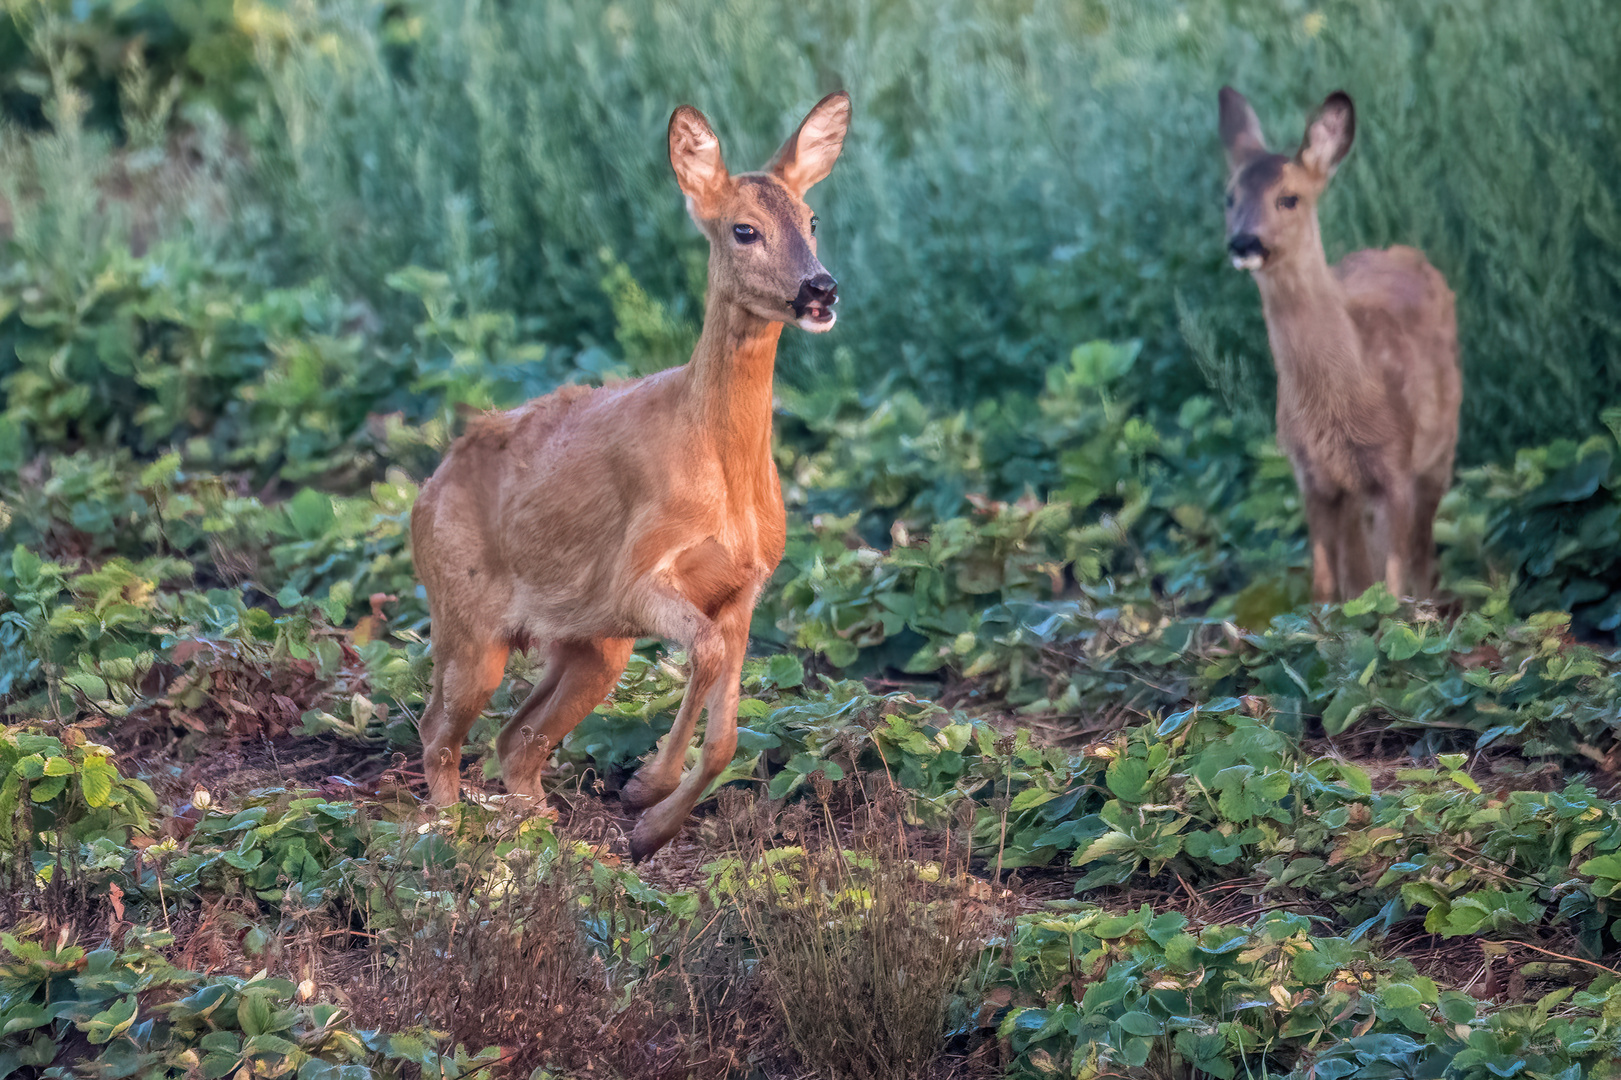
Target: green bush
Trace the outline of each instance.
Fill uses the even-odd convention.
[[[1121,914],[1079,904],[1076,911],[1023,917],[998,956],[993,978],[1042,1002],[1008,1009],[998,1029],[1016,1056],[1010,1075],[1026,1080],[1064,1075],[1145,1075],[1272,1076],[1303,1080],[1355,1080],[1394,1076],[1480,1078],[1513,1075],[1571,1078],[1604,1075],[1618,1047],[1606,1017],[1618,999],[1615,982],[1607,975],[1584,991],[1568,985],[1531,1005],[1484,1016],[1477,1000],[1442,988],[1407,962],[1376,957],[1359,938],[1325,935],[1307,916],[1273,910],[1248,925],[1191,923],[1184,913],[1144,906]]]
[[[123,777],[113,762],[111,748],[86,742],[81,731],[67,731],[62,738],[20,728],[0,729],[0,862],[14,866],[13,855],[24,853],[23,863],[48,880],[58,855],[77,862],[86,847],[103,858],[127,846],[133,831],[145,832],[149,814],[156,808],[154,794],[144,781]],[[10,886],[33,884],[6,882]]]
[[[1616,639],[1621,633],[1621,455],[1614,435],[1607,432],[1577,443],[1569,438],[1518,451],[1512,465],[1488,465],[1463,473],[1453,503],[1468,508],[1449,535],[1448,570],[1455,574],[1505,574],[1514,583],[1513,604],[1522,617],[1545,611],[1570,611],[1574,630],[1585,639]],[[1612,428],[1621,422],[1621,411],[1609,409],[1602,416]]]
[[[239,23],[233,0],[12,0],[0,12],[0,116],[29,128],[46,122],[50,66],[40,52],[38,36],[42,28],[80,55],[73,81],[88,98],[90,121],[95,128],[120,136],[135,135],[140,119],[131,115],[127,93],[135,64],[158,93],[207,103],[237,120],[251,109],[258,80],[251,39]],[[251,16],[257,4],[245,7]]]
[[[1006,632],[1010,603],[1043,622],[1045,607],[1082,589],[1096,599],[1127,580],[1122,592],[1151,606],[1160,595],[1176,604],[1253,617],[1258,624],[1300,603],[1296,568],[1304,558],[1299,502],[1289,470],[1256,423],[1228,417],[1207,397],[1192,397],[1157,426],[1138,397],[1139,346],[1090,342],[1047,370],[1045,388],[1033,397],[1010,393],[950,416],[934,415],[907,391],[869,395],[854,390],[843,372],[812,392],[783,394],[789,419],[809,430],[802,440],[826,445],[810,452],[782,455],[788,503],[799,511],[774,588],[756,613],[755,634],[817,652],[839,667],[860,672],[887,665],[918,673],[951,668],[976,675],[1004,667],[987,639]],[[790,422],[784,441],[802,438]]]

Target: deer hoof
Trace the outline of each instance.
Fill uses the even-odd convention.
[[[644,778],[644,772],[639,771],[624,785],[619,794],[621,805],[627,809],[641,811],[653,806],[660,802],[675,790],[676,784],[663,785]]]
[[[527,816],[545,818],[555,822],[559,819],[559,811],[550,804],[544,795],[536,788],[534,794],[521,793],[517,795],[517,800],[524,808]]]
[[[633,864],[638,864],[661,848],[667,841],[651,835],[652,830],[649,828],[645,816],[633,830],[630,839],[630,856]]]

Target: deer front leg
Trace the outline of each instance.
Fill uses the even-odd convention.
[[[630,810],[644,810],[659,803],[678,788],[685,760],[685,756],[710,689],[710,684],[701,681],[696,664],[672,728],[660,743],[655,757],[641,766],[620,791],[620,804]]]
[[[1432,595],[1437,586],[1435,563],[1434,522],[1439,505],[1450,482],[1451,462],[1449,458],[1444,467],[1418,479],[1416,483],[1416,498],[1412,545],[1408,574],[1409,586],[1417,597],[1424,598]]]
[[[1341,509],[1345,501],[1340,493],[1329,494],[1310,486],[1303,479],[1300,484],[1304,505],[1312,554],[1313,602],[1328,603],[1338,599],[1339,578],[1338,569],[1341,559]]]
[[[647,789],[665,786],[671,777],[679,778],[666,795],[644,812],[631,834],[631,858],[638,862],[660,848],[675,836],[710,784],[731,763],[737,744],[736,724],[742,666],[747,647],[750,604],[740,604],[727,611],[717,625],[723,649],[720,662],[700,686],[697,663],[681,710],[688,720],[684,729],[679,719],[656,759],[642,770],[656,769]],[[705,738],[699,765],[681,777],[681,768],[700,706],[707,711]]]
[[[1338,561],[1339,600],[1344,601],[1358,597],[1377,580],[1381,567],[1370,552],[1369,542],[1368,499],[1359,493],[1352,492],[1345,495],[1340,505],[1338,525]]]
[[[694,657],[692,676],[671,729],[661,742],[654,758],[642,765],[620,792],[620,803],[628,809],[644,810],[661,802],[678,788],[700,712],[706,707],[713,683],[709,676],[717,674],[700,666]],[[759,589],[750,589],[724,609],[714,621],[723,641],[730,643],[740,634],[746,649],[749,619]],[[732,652],[728,643],[727,656]]]
[[[1409,563],[1414,541],[1415,513],[1417,498],[1412,477],[1402,477],[1386,484],[1377,498],[1375,505],[1381,519],[1384,551],[1381,569],[1388,590],[1393,596],[1400,597],[1406,595],[1409,571]]]
[[[715,683],[726,667],[729,649],[720,625],[701,611],[673,586],[663,582],[643,585],[643,601],[633,619],[653,634],[686,646],[692,671],[676,720],[653,759],[643,766],[621,792],[621,804],[638,810],[659,803],[678,788],[685,755],[701,711],[704,707]]]

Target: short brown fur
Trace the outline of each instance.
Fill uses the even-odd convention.
[[[541,777],[553,747],[610,693],[640,635],[670,639],[687,648],[694,669],[672,733],[621,794],[625,803],[646,810],[631,836],[632,855],[640,859],[666,843],[734,753],[741,671],[753,605],[784,551],[785,517],[778,475],[770,452],[774,358],[783,321],[817,332],[832,326],[836,285],[817,259],[812,215],[802,196],[833,167],[849,121],[849,98],[840,92],[820,101],[764,172],[729,176],[708,121],[688,106],[674,112],[669,131],[670,157],[691,213],[712,246],[704,327],[689,364],[637,380],[595,389],[572,387],[474,422],[423,488],[412,517],[413,551],[433,619],[435,674],[421,729],[430,799],[441,806],[459,799],[461,749],[467,733],[502,677],[508,651],[534,640],[549,646],[545,676],[499,732],[497,747],[507,790],[542,799]],[[683,778],[682,769],[701,708],[709,713],[701,764]]]
[[[1324,254],[1315,205],[1354,138],[1355,108],[1343,91],[1330,95],[1310,121],[1301,148],[1291,159],[1268,152],[1254,111],[1236,90],[1222,88],[1220,126],[1229,166],[1226,221],[1229,249],[1237,266],[1251,270],[1259,288],[1278,377],[1277,427],[1280,446],[1291,460],[1304,502],[1313,555],[1313,596],[1318,602],[1353,598],[1382,577],[1392,594],[1426,596],[1435,588],[1433,522],[1438,504],[1451,483],[1461,392],[1454,298],[1443,276],[1411,247],[1356,251],[1331,268]]]

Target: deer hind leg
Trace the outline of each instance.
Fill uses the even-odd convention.
[[[503,677],[509,647],[493,641],[450,646],[441,633],[439,644],[443,651],[435,660],[430,697],[418,727],[423,747],[423,763],[431,804],[442,807],[454,805],[460,797],[460,770],[462,747],[468,732]]]
[[[561,641],[552,643],[545,675],[502,728],[496,743],[505,786],[510,792],[539,798],[543,795],[541,777],[553,750],[584,717],[588,715],[611,693],[627,663],[634,644],[633,639],[603,639],[591,641]]]

